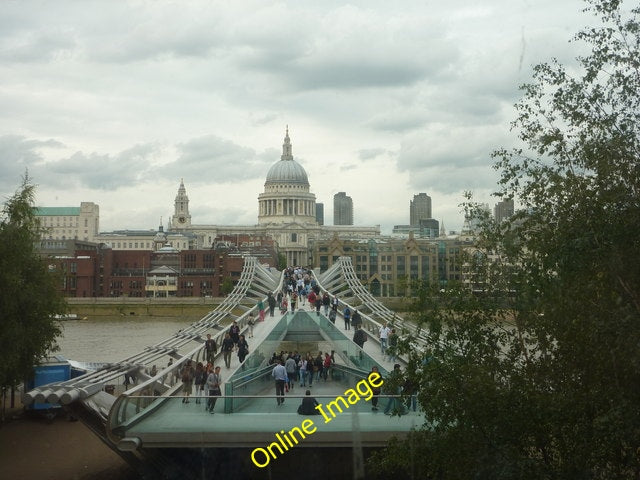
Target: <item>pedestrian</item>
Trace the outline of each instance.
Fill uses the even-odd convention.
[[[249,337],[251,338],[253,337],[253,333],[255,322],[255,318],[252,311],[251,313],[250,311],[249,316],[247,323],[249,331]]]
[[[182,399],[182,403],[189,403],[189,396],[191,395],[193,388],[193,383],[195,372],[194,368],[192,367],[191,360],[187,360],[187,361],[181,372],[181,378],[183,386],[183,390],[184,398]]]
[[[204,367],[202,362],[198,362],[196,366],[194,378],[194,382],[196,393],[196,404],[201,404],[201,398],[203,395],[207,377],[207,373]]]
[[[297,367],[296,362],[292,354],[289,354],[285,363],[285,368],[287,372],[289,390],[293,390],[295,384],[297,379],[296,374]]]
[[[405,404],[408,411],[410,408],[414,413],[417,408],[417,389],[416,385],[411,378],[407,376],[402,387],[402,392],[403,396],[407,395]]]
[[[206,357],[207,362],[213,363],[214,358],[217,353],[217,347],[215,339],[212,339],[211,334],[207,334],[207,339],[205,342],[204,346]]]
[[[220,371],[220,367],[216,366],[212,373],[209,374],[206,384],[209,392],[209,395],[207,403],[207,410],[210,414],[214,414],[214,409],[217,399],[217,397],[221,396],[221,385],[222,381]]]
[[[238,322],[234,320],[228,332],[233,343],[237,350],[237,346],[238,342],[240,333],[240,329],[237,323]]]
[[[311,310],[315,307],[316,297],[316,296],[315,292],[311,291],[310,291],[307,296],[307,298],[309,302],[310,310]]]
[[[332,309],[329,313],[329,321],[331,321],[335,326],[336,316],[336,311]]]
[[[362,319],[360,314],[357,309],[354,309],[354,311],[351,317],[351,323],[354,328],[357,328],[362,326]]]
[[[315,398],[311,396],[310,390],[306,390],[306,395],[302,400],[301,404],[298,408],[297,412],[301,415],[319,415],[320,413],[316,408],[319,404]]]
[[[310,352],[307,355],[307,367],[308,385],[310,389],[312,387],[314,375],[317,367],[314,365],[315,361]]]
[[[316,295],[315,302],[314,301],[315,305],[316,315],[319,316],[320,314],[320,309],[322,305],[322,298],[320,295]]]
[[[353,327],[355,328],[355,332],[353,338],[354,343],[355,343],[361,348],[358,352],[359,357],[362,361],[363,354],[363,350],[364,344],[367,340],[367,336],[366,332],[362,329],[358,327]]]
[[[239,338],[238,347],[238,354],[239,362],[241,365],[244,361],[249,352],[249,346],[245,338],[245,335],[241,334]]]
[[[286,296],[285,293],[287,292],[283,292],[282,289],[280,292],[279,290],[276,298],[276,302],[278,306],[281,306],[282,302],[282,299]]]
[[[276,304],[276,300],[271,292],[269,292],[268,295],[267,302],[269,309],[269,313],[270,317],[274,317],[274,312]]]
[[[350,323],[351,315],[351,311],[347,305],[344,310],[343,315],[345,327],[345,330],[350,330]]]
[[[305,357],[301,357],[298,363],[299,370],[300,386],[301,387],[302,387],[306,386],[307,374],[307,361]]]
[[[257,308],[259,312],[259,321],[262,322],[264,321],[265,317],[265,306],[263,301],[262,300],[258,300],[260,301],[257,304]]]
[[[398,337],[396,333],[395,329],[391,329],[388,339],[388,347],[387,352],[389,361],[395,362],[397,358],[397,345]]]
[[[322,304],[324,311],[324,315],[327,316],[329,315],[329,311],[331,299],[330,298],[328,292],[325,291],[322,297]]]
[[[381,390],[380,384],[376,383],[376,386],[371,385],[372,396],[371,403],[372,407],[372,411],[378,411],[378,407],[379,397]],[[378,367],[374,365],[371,369],[369,376],[373,373],[379,374],[379,371]]]
[[[386,322],[385,321],[381,327],[380,327],[379,331],[379,335],[381,347],[381,352],[384,358],[388,344],[387,342],[391,329],[388,327]]]
[[[314,360],[314,369],[316,381],[319,381],[322,376],[323,372],[323,368],[324,362],[321,350]]]
[[[330,372],[332,364],[332,359],[331,355],[327,352],[325,352],[323,362],[323,366],[322,375],[325,383]]]
[[[284,365],[284,363],[281,359],[272,370],[272,376],[275,381],[276,395],[277,405],[279,406],[284,403],[284,394],[285,384],[288,380],[287,376],[287,372]]]
[[[231,354],[234,348],[234,343],[231,338],[229,333],[226,333],[224,338],[222,342],[222,347],[221,347],[226,368],[230,368],[231,364]]]
[[[384,382],[385,390],[384,390],[387,395],[394,395],[389,397],[384,412],[385,415],[393,413],[401,415],[405,412],[399,396],[402,390],[403,378],[400,366],[401,365],[396,363],[393,370]]]

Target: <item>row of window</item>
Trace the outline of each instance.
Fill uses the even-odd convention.
[[[51,217],[44,216],[40,217],[42,225],[51,227],[58,226],[67,226],[67,221],[69,227],[78,227],[80,222],[79,221],[79,217]],[[86,229],[89,225],[89,221],[88,217],[83,219],[84,226]]]

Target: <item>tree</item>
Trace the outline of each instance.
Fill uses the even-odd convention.
[[[499,197],[514,198],[521,208],[508,222],[498,225],[486,218],[475,252],[466,259],[466,269],[474,274],[474,284],[485,288],[472,293],[461,286],[444,292],[424,284],[415,301],[416,314],[428,337],[430,350],[426,353],[406,342],[410,363],[406,370],[421,386],[419,398],[428,423],[406,441],[396,441],[369,463],[382,476],[399,470],[415,478],[640,478],[640,293],[640,95],[640,8],[625,13],[617,0],[591,0],[586,8],[600,19],[600,26],[577,33],[576,39],[592,47],[589,55],[578,58],[580,69],[575,74],[555,61],[534,67],[533,81],[522,87],[524,96],[516,106],[517,116],[513,124],[523,145],[520,149],[495,151],[496,166],[501,172]],[[479,210],[468,204],[472,216]]]
[[[222,282],[220,286],[220,295],[225,296],[232,292],[234,287],[234,284],[231,278],[232,277],[225,277]]]
[[[51,352],[57,349],[55,340],[61,331],[55,316],[66,313],[66,303],[56,287],[57,276],[49,272],[45,264],[39,257],[35,249],[40,239],[40,226],[33,208],[34,188],[26,174],[20,189],[5,203],[0,220],[0,301],[1,322],[0,331],[0,387],[4,390],[10,387],[14,387],[33,375],[33,366],[39,363]]]

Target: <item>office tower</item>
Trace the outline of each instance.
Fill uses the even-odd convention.
[[[353,203],[351,197],[347,196],[345,192],[339,192],[334,195],[334,225],[353,225]]]
[[[414,196],[413,200],[410,203],[410,225],[415,226],[419,225],[421,220],[432,219],[432,209],[431,198],[425,193],[420,193]]]
[[[507,199],[509,200],[504,200],[497,203],[494,208],[494,216],[497,223],[501,223],[505,220],[510,217],[514,214],[514,203],[513,199]]]
[[[324,204],[322,203],[316,203],[316,222],[320,225],[324,225]]]

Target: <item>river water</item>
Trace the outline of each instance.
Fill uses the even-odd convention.
[[[147,346],[153,345],[170,337],[179,330],[191,325],[194,320],[177,317],[144,317],[140,316],[130,317],[115,316],[111,317],[104,316],[85,320],[66,320],[61,322],[62,334],[57,340],[60,349],[56,354],[62,355],[68,359],[83,362],[117,362],[143,350]]]

